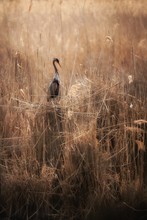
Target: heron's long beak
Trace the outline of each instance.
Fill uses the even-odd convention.
[[[60,63],[58,63],[60,67],[61,67]]]

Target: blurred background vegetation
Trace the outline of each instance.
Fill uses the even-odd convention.
[[[134,220],[145,219],[147,215],[147,157],[146,153],[147,141],[147,12],[147,4],[146,0],[135,1],[103,0],[58,0],[54,1],[44,0],[2,0],[0,4],[0,118],[0,219],[50,219],[111,219],[129,219]],[[53,57],[58,57],[62,66],[60,70],[61,86],[61,95],[55,100],[47,103],[46,99],[48,87],[53,75],[52,61]]]

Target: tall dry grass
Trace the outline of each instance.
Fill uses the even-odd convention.
[[[0,1],[0,75],[1,79],[0,116],[0,183],[1,188],[0,197],[0,219],[15,219],[107,219],[112,217],[122,219],[138,219],[146,214],[147,201],[146,186],[146,164],[147,158],[146,154],[147,136],[147,95],[147,42],[146,38],[147,28],[147,4],[145,0],[137,2],[131,1],[96,1],[92,0],[84,1],[28,1]],[[62,65],[60,72],[61,82],[61,93],[59,99],[46,103],[46,93],[49,83],[52,78],[52,57],[58,57]]]

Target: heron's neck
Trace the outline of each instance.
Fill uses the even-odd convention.
[[[55,74],[58,73],[58,70],[55,63],[57,61],[53,61],[53,65],[55,70]]]
[[[54,79],[55,79],[59,81],[60,81],[59,77],[59,73],[57,72],[55,72]]]

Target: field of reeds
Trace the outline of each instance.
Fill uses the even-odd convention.
[[[1,0],[0,5],[0,149],[0,219],[5,220],[101,220],[113,219],[128,220],[142,220],[147,218],[147,85],[147,0],[84,0],[80,1],[76,0]],[[61,66],[59,70],[61,82],[59,97],[47,102],[47,93],[49,84],[53,77],[54,70],[51,62],[55,56],[60,60]]]

